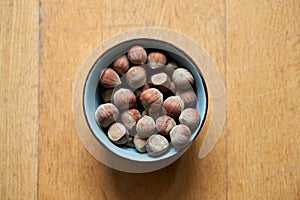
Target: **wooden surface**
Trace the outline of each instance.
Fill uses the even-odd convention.
[[[296,0],[276,1],[237,1],[233,0],[147,1],[95,1],[31,0],[11,1],[0,1],[0,67],[1,73],[0,114],[0,199],[173,199],[300,199],[300,193],[300,48],[300,2]],[[173,164],[161,170],[145,174],[127,174],[110,169],[97,161],[86,151],[79,139],[74,127],[71,108],[72,86],[80,66],[91,50],[104,40],[117,33],[136,28],[151,26],[165,27],[183,33],[192,38],[206,49],[220,70],[226,84],[228,109],[226,124],[221,137],[215,148],[206,158],[201,160],[197,158],[201,142],[200,137],[183,156]]]

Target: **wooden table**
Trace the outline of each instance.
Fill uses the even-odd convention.
[[[1,121],[0,130],[0,199],[185,199],[300,199],[300,14],[300,4],[299,0],[273,1],[198,0],[180,1],[137,1],[132,0],[76,1],[63,0],[47,1],[28,0],[16,1],[9,0],[0,2],[0,67],[1,71],[0,88]],[[74,127],[71,108],[72,96],[72,85],[81,64],[91,50],[104,40],[117,33],[136,28],[153,26],[168,28],[183,33],[192,38],[206,49],[218,67],[226,84],[228,108],[226,122],[222,135],[215,148],[206,158],[201,160],[197,158],[202,139],[197,140],[183,156],[173,164],[161,170],[145,174],[129,174],[113,170],[96,161],[85,149],[81,143]]]

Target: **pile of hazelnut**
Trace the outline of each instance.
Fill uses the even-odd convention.
[[[126,54],[119,57],[108,67],[101,72],[99,79],[100,94],[102,103],[96,110],[95,117],[98,124],[107,135],[111,142],[119,146],[125,146],[134,148],[140,153],[146,152],[151,156],[158,156],[164,154],[169,149],[170,143],[177,149],[185,148],[190,142],[191,133],[198,125],[200,121],[200,117],[195,107],[197,99],[193,86],[194,82],[194,77],[187,69],[178,67],[176,63],[171,61],[167,63],[168,59],[163,52],[150,49],[148,53],[142,46],[133,46]]]

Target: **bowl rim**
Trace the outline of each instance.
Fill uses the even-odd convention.
[[[83,112],[86,123],[92,135],[105,149],[109,151],[115,155],[131,161],[140,162],[155,162],[161,160],[167,159],[178,154],[186,151],[197,137],[200,133],[205,123],[208,113],[209,98],[208,93],[207,85],[201,70],[198,64],[193,60],[191,56],[179,47],[172,43],[168,41],[168,42],[162,39],[147,37],[140,37],[136,38],[125,39],[119,42],[108,48],[100,54],[97,57],[89,69],[86,77],[84,81],[82,100]],[[168,156],[162,157],[164,156],[151,157],[151,160],[146,160],[134,159],[128,156],[128,157],[118,153],[109,148],[104,141],[101,140],[93,130],[87,116],[87,113],[85,105],[85,97],[87,85],[88,80],[93,70],[97,65],[96,65],[100,59],[113,49],[125,43],[133,41],[137,41],[142,40],[157,41],[171,46],[177,50],[185,56],[188,61],[192,63],[193,66],[201,78],[200,81],[202,83],[205,99],[205,109],[203,117],[200,125],[197,129],[193,130],[192,135],[194,134],[193,138],[190,142],[185,148],[178,150],[173,154]],[[103,69],[107,68],[109,66],[105,66]],[[102,127],[99,127],[103,133]],[[156,48],[159,50],[161,49]]]

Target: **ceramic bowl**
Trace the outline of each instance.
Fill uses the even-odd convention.
[[[136,162],[147,162],[151,166],[151,162],[155,162],[162,160],[171,159],[175,157],[178,158],[187,150],[191,143],[195,140],[203,125],[207,113],[208,99],[207,91],[205,83],[198,66],[195,63],[188,55],[179,48],[170,43],[161,40],[145,38],[139,38],[137,39],[126,40],[106,50],[91,67],[85,82],[83,96],[83,108],[86,121],[94,137],[109,151],[119,157]],[[111,65],[114,60],[122,55],[127,53],[130,48],[136,45],[143,46],[147,51],[152,50],[158,50],[164,53],[171,60],[175,61],[178,66],[185,68],[193,74],[195,80],[194,87],[198,101],[197,100],[196,108],[200,115],[200,124],[192,132],[190,143],[186,148],[179,150],[171,145],[166,153],[157,157],[152,157],[145,153],[139,153],[134,148],[117,146],[110,141],[102,128],[97,123],[95,119],[95,112],[98,106],[103,103],[99,97],[100,91],[98,84],[101,71]]]

